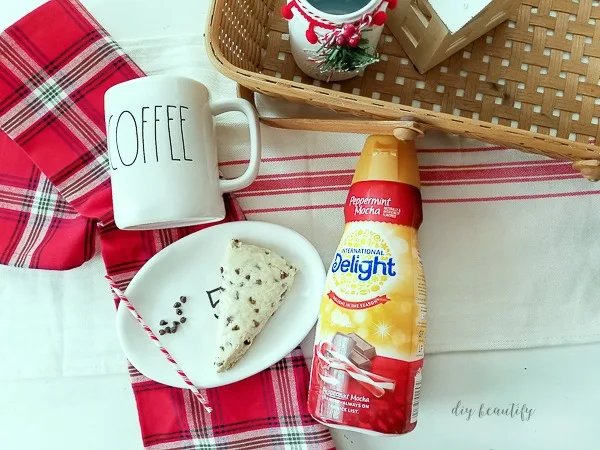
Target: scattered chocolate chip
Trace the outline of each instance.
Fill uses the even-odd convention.
[[[260,310],[257,308],[253,310],[256,312],[254,313],[259,313]]]
[[[235,293],[235,299],[238,300],[239,300],[239,293],[237,290]]]
[[[286,272],[282,272],[280,276],[280,279],[284,279],[288,277],[288,274]]]
[[[223,273],[224,272],[224,268],[222,267],[220,267],[220,273]]]
[[[182,296],[181,295],[180,300],[182,303],[186,303],[187,299],[186,296]]]
[[[239,247],[240,245],[240,241],[236,239],[235,238],[232,242],[233,246],[235,247]]]
[[[173,307],[176,308],[177,308],[181,307],[181,303],[179,302],[175,302],[177,303],[174,303]]]
[[[270,254],[270,252],[266,250],[264,250],[265,254],[268,255]]]
[[[176,321],[173,321],[172,326],[177,327],[180,323]]]
[[[182,324],[186,322],[187,319],[185,319],[187,318],[182,316],[180,319],[180,323],[182,323]]]
[[[260,325],[259,322],[258,322],[255,320],[253,320],[254,327],[258,327]]]
[[[258,279],[257,281],[256,279],[256,284],[259,285],[263,284],[262,283],[262,280]]]
[[[240,269],[235,269],[235,272],[238,276],[240,273]]]
[[[259,270],[261,269],[259,265],[257,264],[255,264],[254,267]]]
[[[224,351],[226,349],[222,346],[220,346],[221,351]]]
[[[219,363],[214,363],[219,367],[223,366],[224,363],[222,362],[217,362]]]
[[[234,331],[238,331],[240,329],[238,325],[236,325],[231,329]]]
[[[171,330],[171,331],[173,334],[177,332],[177,327],[173,327]]]
[[[274,308],[275,305],[273,301],[271,304],[272,309],[273,308]]]
[[[233,320],[233,316],[229,316],[228,318],[227,316],[226,323],[228,326]]]
[[[180,309],[177,309],[176,312],[177,315],[182,315],[183,313],[184,312]]]
[[[245,286],[244,285],[243,281],[242,283],[241,281],[238,286],[241,287]]]
[[[250,345],[251,343],[252,342],[248,339],[246,340],[244,340],[244,345]]]
[[[164,335],[165,334],[165,330],[164,329],[160,329],[159,332],[160,335]]]
[[[229,281],[230,285],[233,285],[234,284],[230,279]]]
[[[165,332],[170,334],[172,332],[171,327],[167,326],[164,330]]]
[[[161,320],[160,323],[161,326],[167,325],[167,321],[165,320]]]
[[[249,297],[248,302],[249,300],[249,303],[253,305],[257,303],[256,302],[252,297]]]
[[[246,275],[245,279],[248,280],[250,280],[251,276],[250,278],[250,275]]]

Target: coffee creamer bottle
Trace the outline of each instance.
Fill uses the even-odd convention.
[[[367,139],[354,176],[345,207],[345,229],[328,274],[317,327],[308,402],[310,414],[317,420],[330,426],[377,434],[403,434],[415,429],[417,419],[426,326],[426,295],[424,277],[418,249],[417,232],[422,220],[419,173],[414,141],[400,141],[391,136],[372,136]]]

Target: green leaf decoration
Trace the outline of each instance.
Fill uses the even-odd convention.
[[[379,54],[373,54],[367,39],[362,38],[357,47],[333,45],[328,47],[324,45],[318,50],[314,59],[318,63],[320,72],[324,74],[336,72],[356,72],[369,65],[379,61]]]

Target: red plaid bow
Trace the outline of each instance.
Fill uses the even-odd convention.
[[[81,4],[74,0],[52,0],[7,29],[0,37],[0,128],[5,132],[0,134],[0,263],[26,267],[64,269],[80,265],[95,253],[94,243],[99,230],[103,258],[109,274],[123,290],[133,276],[150,257],[169,244],[199,228],[184,228],[151,232],[125,232],[117,229],[113,221],[103,107],[104,92],[112,85],[144,75]],[[309,416],[306,406],[308,374],[301,351],[296,351],[268,370],[236,384],[202,392],[216,409],[212,415],[206,415],[189,391],[173,388],[151,381],[130,367],[144,444],[148,448],[190,449],[195,448],[235,449],[248,448],[273,449],[289,448],[320,449],[333,448],[329,432]],[[244,219],[235,201],[227,197],[227,221]]]

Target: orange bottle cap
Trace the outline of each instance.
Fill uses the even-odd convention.
[[[368,137],[364,145],[352,182],[352,184],[362,181],[375,180],[399,182],[412,185],[420,189],[420,182],[416,149],[413,141],[400,141],[392,136],[375,135]]]

